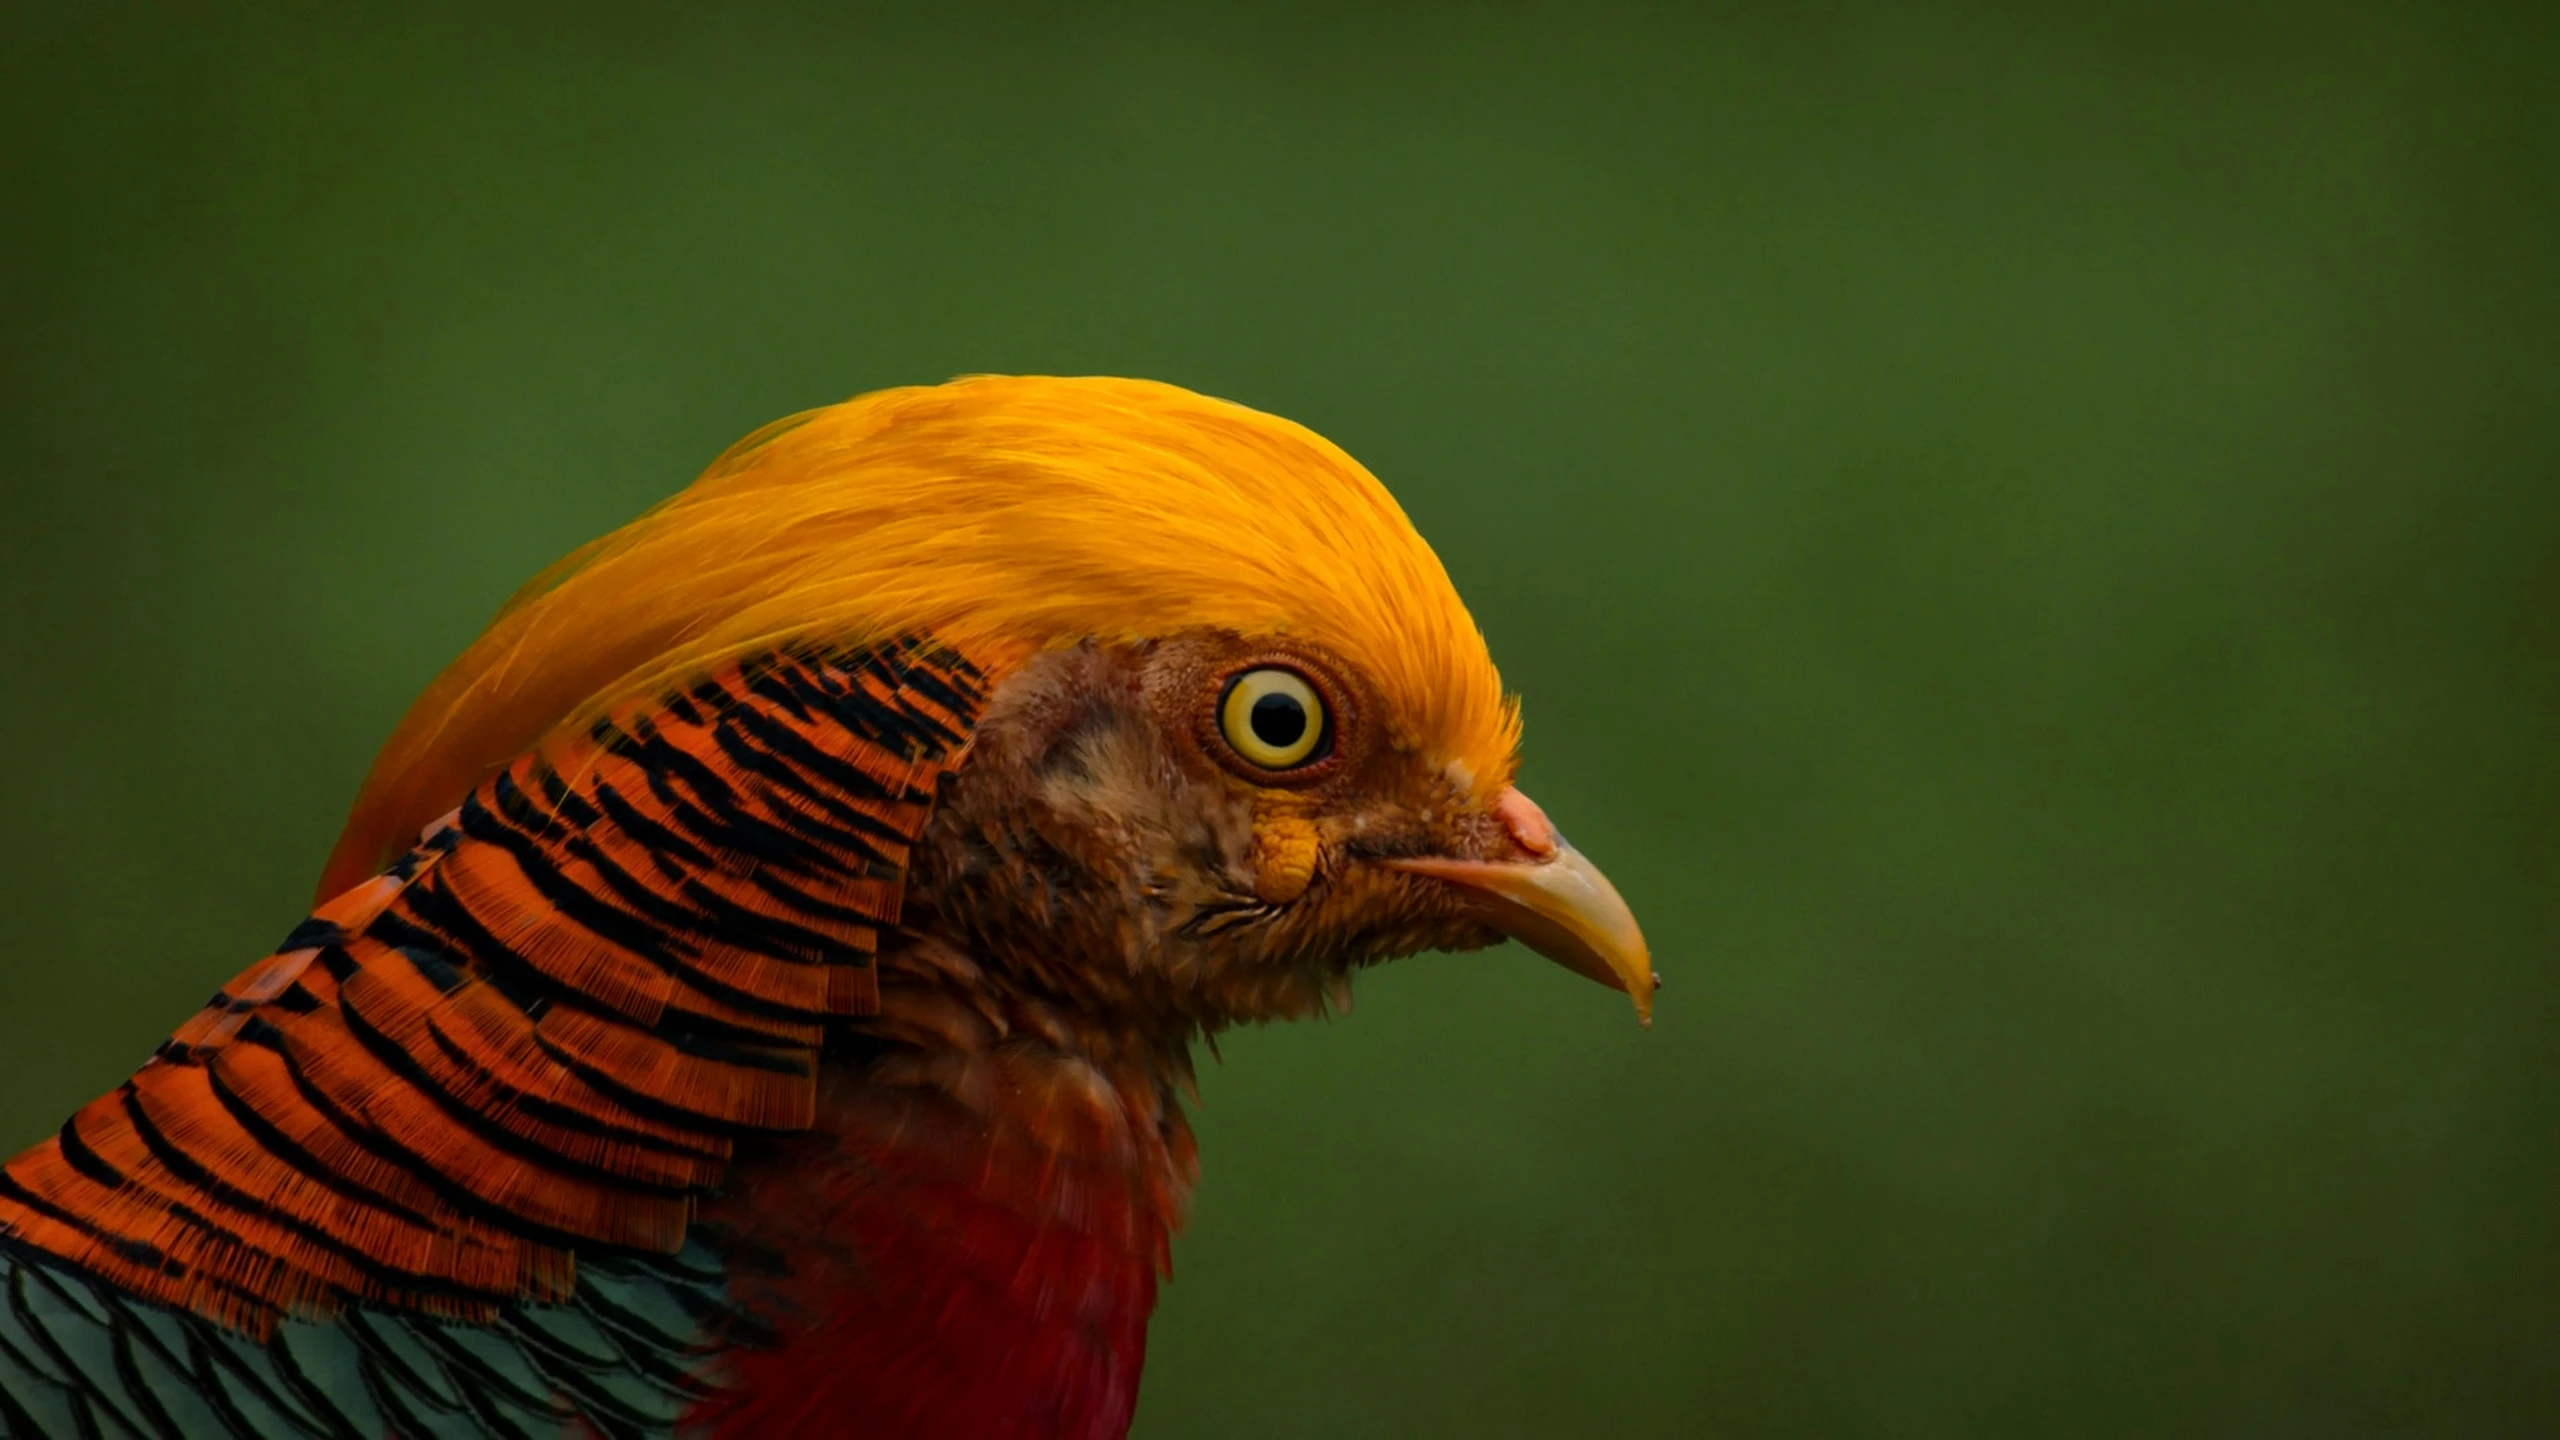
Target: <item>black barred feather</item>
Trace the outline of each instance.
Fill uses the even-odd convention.
[[[661,704],[619,710],[582,742],[522,757],[478,787],[381,875],[335,897],[183,1025],[140,1072],[0,1170],[0,1440],[112,1437],[665,1437],[712,1392],[725,1352],[762,1338],[725,1307],[721,1267],[691,1229],[696,1204],[719,1191],[740,1138],[808,1126],[828,1030],[877,1012],[877,942],[899,916],[906,862],[982,703],[981,671],[928,641],[910,637],[846,651],[795,650],[738,661]]]

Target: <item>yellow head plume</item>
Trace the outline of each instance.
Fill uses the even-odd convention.
[[[1165,384],[1122,379],[987,376],[875,393],[776,422],[738,442],[689,488],[539,574],[416,702],[377,759],[322,880],[324,896],[367,877],[422,826],[515,756],[630,699],[674,688],[723,661],[793,640],[850,640],[926,632],[989,666],[1088,637],[1119,642],[1201,627],[1315,643],[1359,668],[1379,690],[1396,741],[1463,767],[1482,795],[1494,795],[1513,773],[1518,724],[1480,635],[1435,556],[1379,481],[1338,448],[1298,424]]]

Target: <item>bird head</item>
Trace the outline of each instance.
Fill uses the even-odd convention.
[[[1201,1027],[1306,1014],[1328,1003],[1354,967],[1426,949],[1468,950],[1509,937],[1628,995],[1645,1018],[1656,982],[1638,926],[1612,886],[1514,785],[1520,726],[1481,636],[1436,557],[1374,475],[1303,426],[1164,384],[1114,379],[972,377],[933,387],[886,391],[777,422],[739,442],[686,491],[537,576],[419,701],[376,765],[321,887],[326,894],[362,879],[480,780],[531,746],[565,746],[617,707],[676,690],[715,664],[761,651],[916,636],[965,658],[988,677],[987,699],[910,868],[908,923],[932,919],[1009,983],[1090,1010]]]

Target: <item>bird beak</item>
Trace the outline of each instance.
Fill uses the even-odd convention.
[[[1562,839],[1540,809],[1517,789],[1507,788],[1494,808],[1526,858],[1493,862],[1430,856],[1394,858],[1382,862],[1386,868],[1443,881],[1458,889],[1472,912],[1522,944],[1580,974],[1631,995],[1641,1024],[1649,1027],[1653,994],[1660,982],[1650,966],[1649,951],[1636,920],[1614,886],[1590,860]]]

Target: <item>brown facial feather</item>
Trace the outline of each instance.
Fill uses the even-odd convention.
[[[1299,1017],[1320,1011],[1352,968],[1428,949],[1469,950],[1497,942],[1497,932],[1463,913],[1446,888],[1387,871],[1370,862],[1415,853],[1512,860],[1521,854],[1508,832],[1414,754],[1395,749],[1368,718],[1382,712],[1357,675],[1323,653],[1198,632],[1136,646],[1085,645],[1038,655],[1003,676],[980,720],[967,763],[945,783],[931,826],[917,849],[908,928],[942,933],[987,964],[990,982],[1057,1000],[1096,1020],[1170,1038],[1231,1023]],[[1229,678],[1261,665],[1285,665],[1313,682],[1331,718],[1330,746],[1317,762],[1288,773],[1260,770],[1225,743],[1215,710]]]

